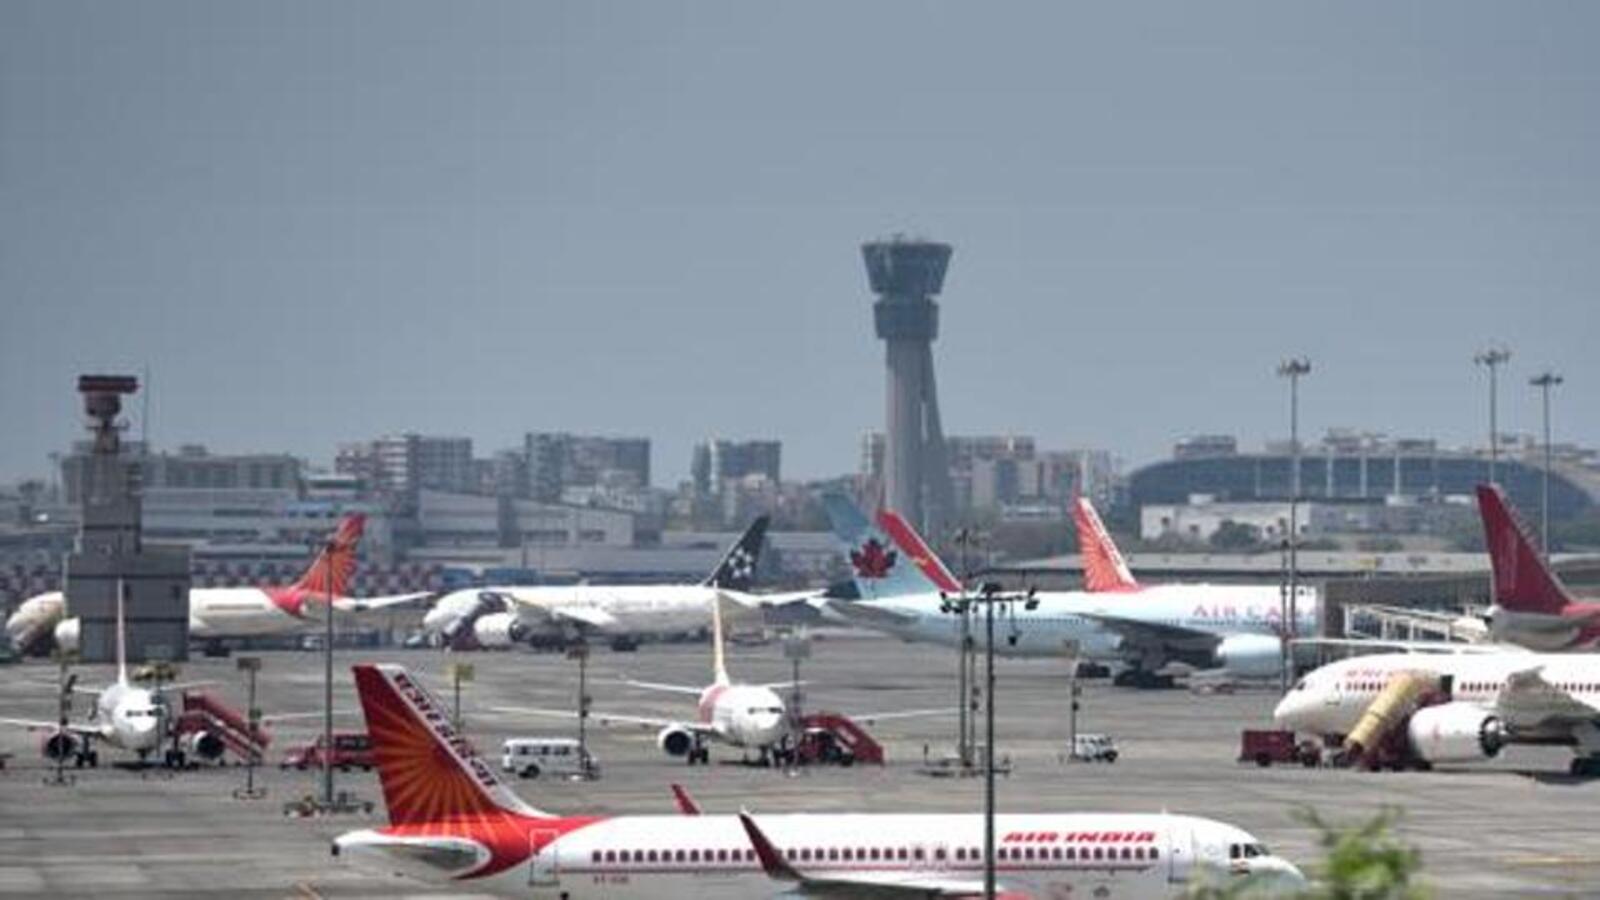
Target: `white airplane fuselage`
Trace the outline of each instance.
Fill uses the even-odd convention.
[[[1128,592],[1042,592],[1036,595],[1037,609],[1027,610],[1020,601],[1003,614],[997,611],[995,626],[995,652],[1016,657],[1061,656],[1064,642],[1077,642],[1080,658],[1112,663],[1126,659],[1126,642],[1116,632],[1092,616],[1105,615],[1160,625],[1171,625],[1224,637],[1241,636],[1268,639],[1250,642],[1251,649],[1271,653],[1271,672],[1277,672],[1276,647],[1281,619],[1281,591],[1272,585],[1152,585]],[[834,601],[830,606],[861,602],[916,617],[901,625],[873,624],[880,629],[904,639],[955,646],[959,640],[959,616],[939,610],[945,599],[936,593],[854,601]],[[1319,605],[1316,591],[1302,586],[1297,595],[1297,634],[1316,634]],[[985,628],[981,610],[971,619],[972,634],[982,648]],[[847,620],[871,624],[866,617]]]
[[[1438,653],[1378,654],[1337,661],[1314,670],[1296,683],[1275,708],[1274,721],[1281,726],[1306,733],[1333,737],[1347,735],[1392,678],[1401,673],[1416,672],[1449,677],[1451,703],[1472,706],[1488,716],[1503,717],[1512,728],[1512,741],[1571,736],[1581,745],[1588,738],[1594,751],[1600,751],[1600,730],[1572,727],[1573,707],[1558,693],[1524,698],[1513,712],[1502,709],[1499,699],[1511,675],[1538,667],[1542,679],[1577,697],[1600,698],[1600,656],[1589,654],[1546,654],[1510,649],[1499,653],[1450,654]],[[1549,721],[1563,717],[1567,724]],[[1591,715],[1600,722],[1600,710]]]
[[[96,721],[100,726],[99,739],[124,750],[144,754],[158,749],[164,737],[164,713],[150,690],[121,683],[115,683],[101,690],[96,697]]]
[[[704,585],[574,585],[564,586],[487,587],[456,590],[439,598],[424,618],[425,629],[440,634],[452,621],[472,614],[486,598],[504,598],[502,612],[515,614],[524,627],[534,631],[549,628],[563,620],[575,625],[585,622],[601,633],[662,635],[692,632],[709,627],[711,605],[720,589]],[[725,589],[721,592],[736,597],[749,596]]]
[[[1006,892],[1038,896],[1101,896],[1145,898],[1179,896],[1205,871],[1224,885],[1230,877],[1256,873],[1283,877],[1289,884],[1301,884],[1299,872],[1240,829],[1215,821],[1179,815],[1125,814],[1065,814],[1061,815],[1001,815],[996,820],[997,880]],[[742,898],[779,895],[786,887],[766,874],[740,821],[732,815],[631,816],[597,820],[563,832],[530,858],[497,873],[456,882],[516,896],[580,898]],[[757,816],[754,820],[787,864],[806,878],[825,882],[831,875],[863,882],[904,878],[981,883],[984,869],[983,817],[965,814],[802,814]],[[405,870],[405,855],[392,849],[407,839],[372,829],[338,837],[339,854],[382,871]],[[465,874],[491,863],[492,850],[467,836],[448,838],[462,850]],[[415,863],[409,873],[438,880],[445,872]],[[439,839],[418,837],[410,840],[419,844]]]
[[[698,709],[701,722],[709,726],[720,741],[736,747],[763,749],[776,747],[788,733],[789,722],[784,701],[771,689],[763,686],[736,684],[708,686],[699,698]]]
[[[293,588],[229,587],[225,588],[192,588],[189,593],[189,631],[191,638],[200,640],[291,634],[320,623],[325,601],[323,595]],[[62,592],[56,591],[34,596],[23,602],[6,622],[7,633],[18,647],[32,644],[40,635],[53,633],[59,646],[72,651],[77,645],[80,627],[77,618],[65,618]],[[335,604],[350,602],[347,598],[335,596]]]

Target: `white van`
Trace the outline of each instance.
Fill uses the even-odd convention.
[[[502,770],[522,778],[554,777],[561,778],[597,777],[599,770],[598,762],[591,754],[586,770],[578,741],[572,738],[510,738],[503,743]]]

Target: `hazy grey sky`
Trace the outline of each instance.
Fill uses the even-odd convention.
[[[1229,431],[1251,444],[1286,430],[1286,391],[1272,371],[1282,355],[1307,353],[1317,369],[1303,387],[1303,427],[1353,426],[1467,442],[1484,432],[1484,380],[1470,356],[1492,337],[1514,349],[1501,402],[1506,428],[1536,428],[1538,406],[1525,378],[1546,364],[1565,372],[1556,425],[1562,437],[1600,444],[1593,404],[1600,294],[1600,5],[1585,3],[834,4],[7,2],[0,9],[0,477],[44,473],[48,454],[81,434],[72,380],[78,371],[153,369],[156,443],[288,451],[327,461],[338,442],[401,430],[470,435],[486,453],[542,428],[651,435],[660,484],[685,474],[691,442],[706,435],[781,437],[787,473],[804,476],[852,470],[860,433],[883,422],[882,348],[873,336],[859,242],[899,230],[955,243],[936,358],[947,431],[1029,431],[1048,446],[1102,445],[1136,464],[1159,456],[1183,433]]]

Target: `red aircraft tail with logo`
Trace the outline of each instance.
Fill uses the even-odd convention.
[[[319,595],[327,594],[330,589],[335,596],[348,596],[357,562],[356,551],[363,534],[366,518],[365,514],[352,514],[343,519],[332,537],[323,548],[306,572],[291,587],[296,590]]]
[[[1516,514],[1499,486],[1486,484],[1477,486],[1477,494],[1493,575],[1495,604],[1509,611],[1557,615],[1574,603],[1570,593],[1547,564],[1531,539],[1529,530]]]
[[[451,725],[449,709],[401,666],[360,664],[352,668],[373,749],[391,825],[382,833],[402,838],[464,838],[488,850],[488,860],[464,876],[473,878],[494,874],[519,864],[561,835],[596,821],[592,818],[555,818],[524,803]]]
[[[1074,496],[1074,515],[1085,582],[1087,592],[1130,592],[1139,590],[1139,585],[1090,501],[1082,496]]]

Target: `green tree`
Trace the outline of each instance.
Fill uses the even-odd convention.
[[[1418,882],[1422,864],[1420,851],[1395,836],[1393,828],[1402,815],[1398,807],[1385,807],[1369,820],[1355,825],[1338,825],[1328,822],[1312,809],[1304,808],[1295,817],[1316,829],[1323,857],[1306,872],[1312,883],[1292,895],[1284,893],[1282,882],[1251,877],[1221,881],[1202,878],[1187,894],[1193,900],[1237,900],[1243,898],[1296,896],[1305,900],[1424,900],[1432,894]]]

